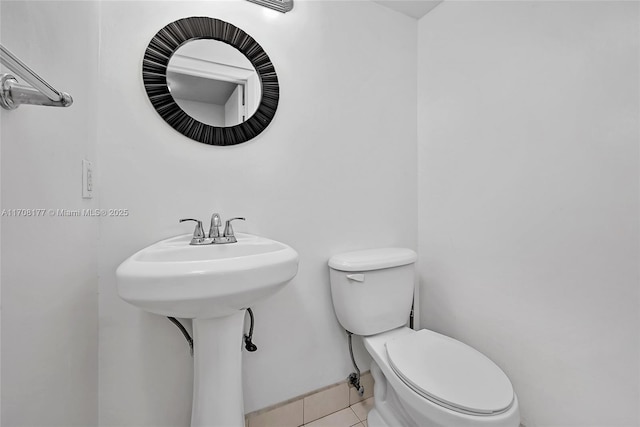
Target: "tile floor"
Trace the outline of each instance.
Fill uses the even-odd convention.
[[[367,415],[369,411],[373,406],[373,396],[339,411],[338,411],[324,417],[303,425],[303,427],[367,427]]]
[[[303,426],[320,427],[362,427],[367,426],[367,414],[373,406],[373,398],[374,380],[369,372],[364,372],[360,378],[361,384],[364,388],[364,395],[360,396],[354,387],[350,387],[346,380],[281,404],[277,404],[271,407],[248,414],[245,419],[245,427],[299,427]]]
[[[373,392],[374,388],[374,380],[369,372],[364,372],[360,379],[365,391],[363,396],[359,395],[355,388],[349,386],[346,381],[332,385],[285,403],[248,414],[246,418],[245,427],[368,427],[368,415],[374,404]],[[519,427],[525,427],[521,423]]]

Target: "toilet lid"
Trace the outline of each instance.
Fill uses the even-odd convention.
[[[387,341],[386,348],[391,367],[402,380],[417,393],[433,402],[458,412],[476,415],[490,415],[500,413],[509,409],[514,399],[513,388],[508,378],[500,368],[488,358],[473,348],[453,339],[428,330],[421,330],[417,332],[409,334]]]

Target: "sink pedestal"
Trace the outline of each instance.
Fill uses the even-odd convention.
[[[194,348],[194,385],[191,427],[244,427],[244,415],[242,381],[242,342],[245,310],[241,310],[229,316],[203,319],[199,318],[193,319]]]

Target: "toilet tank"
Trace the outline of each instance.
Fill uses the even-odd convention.
[[[332,299],[337,318],[345,329],[357,335],[367,336],[376,334],[397,328],[406,324],[409,318],[413,297],[415,275],[414,266],[417,256],[413,250],[402,248],[382,248],[344,253],[333,256],[329,261]]]

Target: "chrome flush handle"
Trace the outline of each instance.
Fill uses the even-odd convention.
[[[196,225],[190,245],[200,245],[205,243],[205,237],[203,227],[201,221],[196,219],[180,219],[179,221],[180,223],[190,221],[196,222]]]

